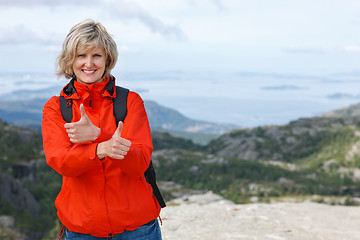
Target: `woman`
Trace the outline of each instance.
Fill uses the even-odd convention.
[[[113,110],[113,99],[116,95],[115,86],[115,79],[110,73],[117,61],[117,48],[115,42],[102,25],[91,20],[87,20],[76,25],[72,28],[64,41],[62,50],[57,60],[59,77],[64,76],[71,80],[60,93],[72,106],[72,123],[66,123],[61,114],[58,95],[53,97],[44,105],[42,123],[43,143],[47,164],[63,176],[62,188],[55,202],[59,218],[65,228],[66,239],[110,239],[161,239],[160,227],[157,220],[161,207],[153,195],[151,186],[147,182],[143,174],[149,165],[153,148],[149,125],[143,102],[138,94],[130,91],[127,100],[127,114],[125,120],[116,126]]]

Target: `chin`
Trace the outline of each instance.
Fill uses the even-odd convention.
[[[92,84],[98,82],[102,82],[102,78],[101,77],[95,78],[87,78],[89,77],[81,78],[82,77],[78,78],[78,81],[81,83],[88,84]]]

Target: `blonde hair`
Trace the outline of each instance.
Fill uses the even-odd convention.
[[[63,76],[68,79],[72,78],[74,76],[74,72],[72,66],[76,56],[79,51],[86,51],[99,46],[105,47],[104,48],[106,56],[106,62],[105,71],[103,76],[110,76],[110,71],[114,68],[117,61],[118,56],[117,47],[115,42],[111,36],[102,24],[94,22],[94,21],[90,19],[79,23],[71,28],[70,32],[65,39],[63,44],[62,49],[56,61],[57,69],[57,75],[59,78]]]

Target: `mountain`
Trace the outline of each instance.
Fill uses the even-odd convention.
[[[359,111],[359,105],[353,105],[345,110],[339,110],[330,117],[320,116],[312,118],[302,118],[281,126],[266,126],[244,129],[239,129],[228,132],[213,140],[200,151],[188,151],[184,149],[166,149],[155,152],[153,158],[155,167],[162,170],[158,172],[159,179],[176,182],[186,188],[198,190],[209,189],[237,203],[245,203],[255,201],[269,201],[274,198],[281,198],[287,196],[317,196],[315,201],[337,204],[360,204],[360,116],[354,113]],[[326,196],[333,196],[331,199]]]
[[[177,111],[162,106],[153,101],[145,101],[145,106],[151,127],[160,129],[164,130],[177,131],[181,131],[189,133],[202,133],[221,134],[226,132],[232,129],[238,128],[238,126],[228,124],[214,123],[196,120],[188,118],[183,115]]]
[[[42,147],[41,133],[38,131],[13,125],[0,120],[0,210],[0,235],[6,239],[32,240],[49,239],[55,239],[60,228],[59,223],[56,217],[56,210],[54,206],[54,201],[61,187],[61,176],[47,165]],[[155,151],[166,149],[186,149],[189,151],[202,151],[203,147],[195,144],[191,141],[174,137],[167,133],[161,132],[152,132]]]
[[[221,136],[211,142],[208,146],[209,151],[221,155],[225,155],[230,157],[234,157],[246,160],[254,160],[294,162],[298,159],[301,159],[319,151],[323,147],[331,143],[335,137],[350,127],[342,125],[342,119],[321,118],[317,118],[301,119],[294,121],[282,126],[265,126],[248,129],[235,130]]]
[[[302,118],[282,126],[263,126],[254,128],[233,130],[212,141],[208,146],[208,150],[219,155],[223,155],[248,160],[269,160],[289,162],[294,162],[312,155],[343,137],[347,137],[349,144],[358,137],[360,130],[358,129],[360,122],[360,104],[356,104],[345,108],[326,113],[320,116],[311,118]]]
[[[307,200],[319,203],[350,205],[360,205],[360,116],[356,114],[360,105],[353,105],[346,109],[338,110],[333,113],[311,118],[302,118],[281,126],[265,126],[254,128],[232,130],[220,136],[204,146],[200,146],[190,141],[175,137],[165,132],[156,132],[152,134],[154,146],[152,157],[160,189],[167,202],[188,193],[199,193],[211,190],[215,193],[238,204],[242,203],[283,201],[284,199]],[[26,239],[55,238],[60,226],[56,220],[56,212],[53,203],[61,185],[61,176],[47,166],[42,149],[41,136],[39,131],[22,128],[0,121],[0,167],[1,189],[11,189],[0,191],[0,215],[14,216],[14,234],[22,233],[32,237]],[[13,222],[8,219],[9,225]],[[14,104],[14,109],[18,107]]]
[[[42,114],[42,109],[47,99],[42,98],[39,96],[45,96],[55,91],[53,87],[46,90],[20,90],[15,93],[8,94],[0,96],[0,118],[8,122],[14,123],[19,126],[25,126],[40,129]],[[164,107],[153,101],[145,101],[145,106],[148,116],[151,128],[162,131],[175,132],[185,132],[191,134],[210,134],[209,137],[213,138],[212,134],[218,135],[238,127],[234,125],[208,122],[191,119],[172,109]]]
[[[342,108],[338,109],[322,114],[321,116],[325,117],[336,118],[350,118],[358,116],[360,116],[360,103],[356,104],[355,104]]]

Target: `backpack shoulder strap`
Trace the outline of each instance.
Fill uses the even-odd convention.
[[[129,91],[129,89],[124,88],[117,86],[116,87],[116,98],[113,98],[113,109],[116,122],[116,126],[118,125],[119,121],[124,121],[127,114],[127,99]]]
[[[124,121],[125,118],[127,114],[127,99],[129,91],[129,89],[124,88],[117,86],[116,87],[116,98],[113,98],[113,109],[116,122],[117,126],[119,121]],[[71,122],[73,117],[72,106],[72,100],[65,99],[65,97],[60,95],[59,99],[60,101],[60,108],[62,116],[65,121],[69,123]]]
[[[127,113],[127,100],[129,89],[123,88],[116,85],[116,98],[113,98],[113,113],[115,117],[116,123],[116,127],[120,121],[124,121],[126,117]],[[163,208],[166,206],[165,202],[156,183],[156,174],[151,160],[148,168],[144,174],[147,181],[153,188],[153,194],[158,201],[159,205]],[[73,117],[72,108],[72,101],[66,99],[62,96],[60,96],[60,106],[61,112],[63,119],[67,122],[71,122]]]
[[[72,106],[72,100],[70,99],[66,99],[63,95],[62,97],[61,93],[59,98],[61,114],[64,120],[69,123],[71,122],[73,117]],[[76,90],[74,86],[75,77],[71,79],[68,84],[64,87],[63,92],[65,94],[68,96],[70,96],[75,93],[76,93]]]
[[[156,198],[161,208],[164,208],[166,205],[164,200],[158,187],[156,183],[156,175],[155,170],[153,166],[152,160],[151,159],[149,167],[147,169],[144,174],[147,182],[150,184],[153,190],[153,194]]]
[[[116,125],[118,125],[119,121],[124,121],[127,114],[127,99],[129,91],[129,89],[124,88],[117,86],[116,87],[116,98],[113,99],[113,104],[114,114],[116,121]],[[146,180],[151,186],[153,190],[153,194],[156,198],[161,208],[164,208],[166,205],[164,200],[156,183],[156,174],[151,160],[148,168],[144,173]]]
[[[69,123],[71,122],[73,117],[72,106],[72,100],[68,100],[64,98],[66,97],[60,95],[59,99],[60,103],[60,108],[62,116],[65,121]]]

